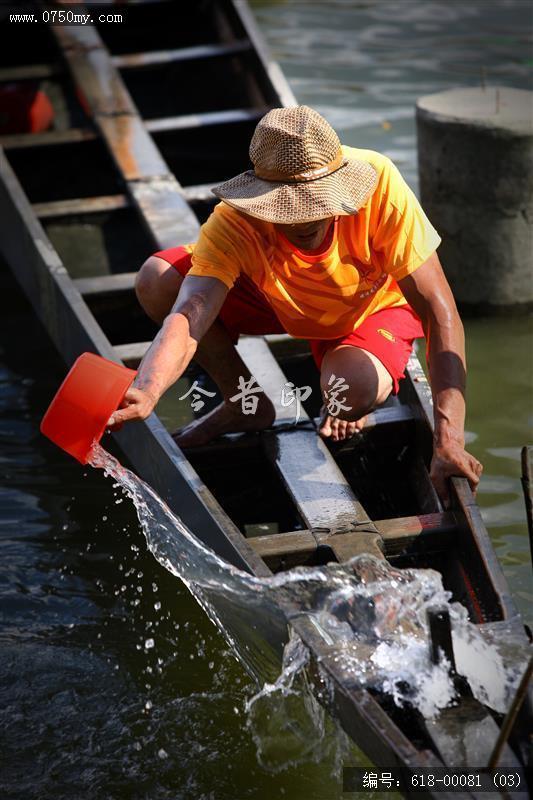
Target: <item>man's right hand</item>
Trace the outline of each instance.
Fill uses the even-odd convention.
[[[149,392],[140,388],[130,387],[123,398],[120,408],[114,412],[108,421],[107,426],[108,430],[119,430],[125,421],[144,420],[153,412],[158,400]]]

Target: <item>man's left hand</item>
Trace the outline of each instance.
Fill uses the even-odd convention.
[[[471,489],[475,495],[483,469],[482,464],[458,443],[448,443],[445,445],[435,446],[430,472],[430,477],[441,500],[446,508],[450,505],[449,485],[449,477],[465,477],[468,481]]]

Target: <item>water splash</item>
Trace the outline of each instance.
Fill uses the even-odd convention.
[[[487,642],[478,628],[469,622],[466,609],[450,600],[450,593],[443,589],[441,575],[434,570],[398,569],[369,555],[359,556],[346,563],[314,567],[300,567],[265,578],[257,578],[230,565],[197,539],[148,485],[98,445],[93,448],[90,464],[113,477],[134,503],[150,551],[167,570],[181,579],[224,635],[239,658],[263,688],[247,705],[251,719],[264,719],[263,706],[268,699],[270,717],[277,718],[276,729],[285,728],[291,732],[293,750],[310,754],[314,752],[310,740],[324,741],[324,716],[310,692],[304,716],[296,726],[291,713],[292,700],[305,687],[308,653],[298,638],[290,635],[286,610],[308,615],[335,660],[347,687],[371,687],[390,694],[398,706],[408,702],[429,719],[455,699],[455,687],[444,658],[438,666],[430,663],[427,611],[430,606],[446,606],[451,616],[457,671],[468,679],[475,698],[503,713],[526,665],[525,648],[507,643],[506,649]],[[266,735],[257,746],[264,765],[277,763],[272,744],[276,738]]]

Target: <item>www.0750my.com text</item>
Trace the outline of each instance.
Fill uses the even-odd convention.
[[[78,13],[70,9],[66,10],[60,9],[52,9],[48,10],[43,10],[38,13],[13,13],[8,16],[11,23],[31,23],[39,22],[44,23],[74,25],[75,24],[84,25],[96,23],[119,23],[123,22],[123,15],[118,13],[103,13],[98,15],[95,19],[89,14]]]

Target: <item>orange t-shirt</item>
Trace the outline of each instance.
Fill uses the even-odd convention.
[[[221,201],[201,230],[199,240],[193,247],[191,275],[216,277],[230,289],[241,272],[247,275],[263,293],[288,333],[297,338],[336,339],[349,334],[371,314],[386,308],[404,305],[406,301],[397,283],[427,260],[440,244],[440,238],[425,215],[417,199],[389,158],[374,151],[343,147],[344,155],[369,162],[379,174],[378,186],[365,205],[354,215],[338,217],[330,246],[322,253],[314,255],[297,250],[273,225],[240,212]]]

